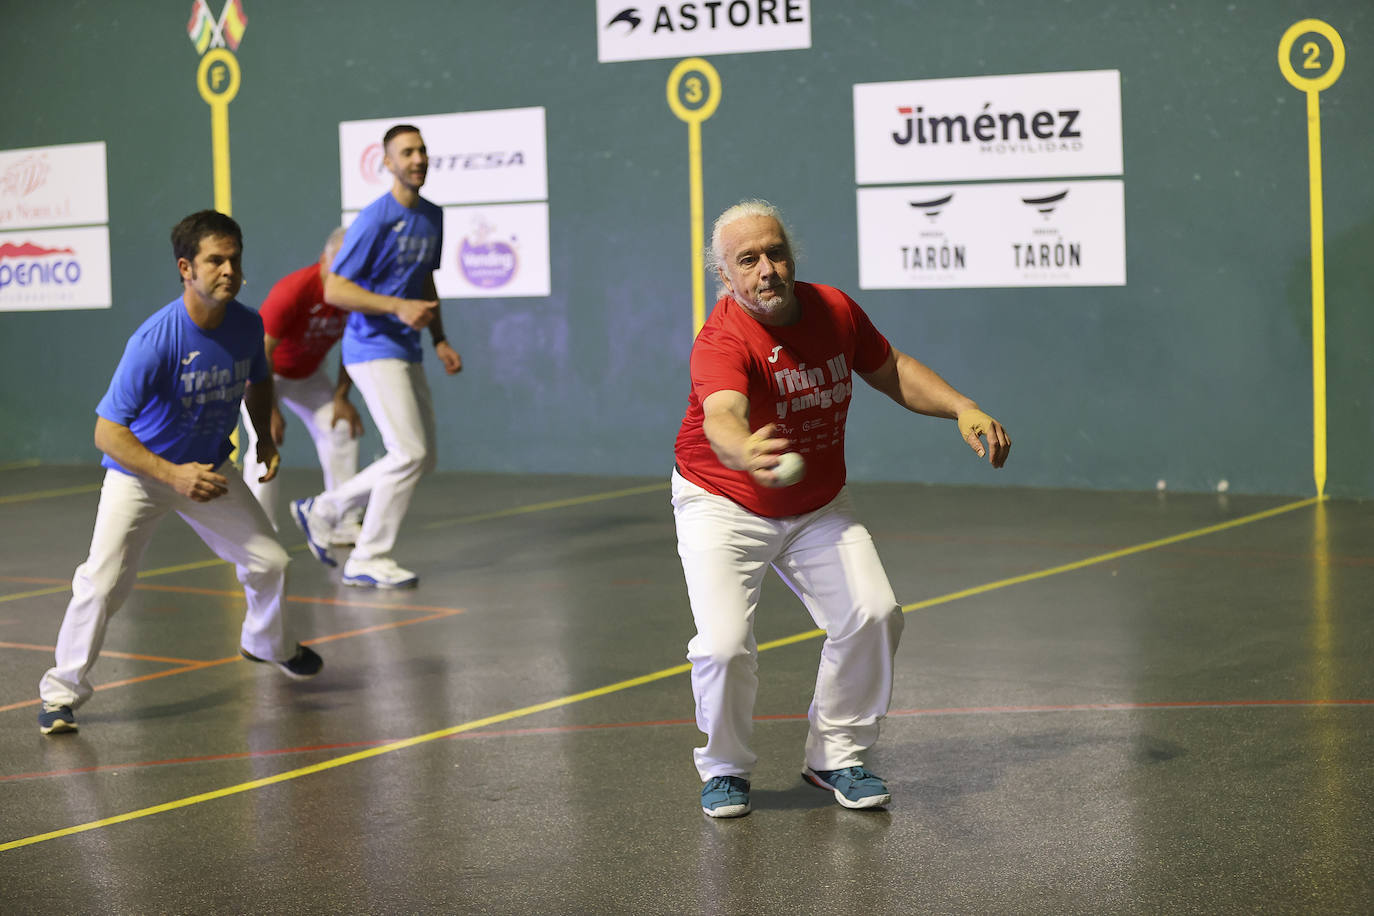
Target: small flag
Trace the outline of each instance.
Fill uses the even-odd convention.
[[[192,40],[199,54],[204,54],[211,41],[216,30],[213,19],[207,6],[205,0],[194,0],[187,28],[188,37]]]
[[[236,51],[242,39],[248,20],[243,10],[240,0],[229,0],[222,11],[218,29],[224,36],[231,50]]]

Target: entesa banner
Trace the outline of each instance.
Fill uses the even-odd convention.
[[[544,200],[548,197],[544,107],[523,108],[342,122],[339,126],[342,200],[344,210],[360,210],[391,188],[393,178],[383,165],[382,137],[391,126],[404,122],[418,127],[426,143],[430,169],[421,196],[441,206],[506,201]]]

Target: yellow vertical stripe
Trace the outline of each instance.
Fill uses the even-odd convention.
[[[1327,414],[1324,276],[1324,246],[1319,91],[1311,90],[1306,93],[1309,155],[1312,310],[1313,404],[1313,456],[1314,478],[1317,496],[1323,496],[1327,475]]]

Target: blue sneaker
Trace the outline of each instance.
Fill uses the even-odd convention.
[[[709,816],[717,818],[729,818],[747,815],[751,810],[749,796],[750,783],[747,779],[737,776],[716,776],[707,781],[702,790],[701,797],[702,810]]]
[[[814,770],[807,766],[803,772],[803,777],[819,788],[832,790],[837,800],[842,806],[853,809],[881,807],[891,802],[891,796],[882,780],[862,766],[852,766],[835,770]]]
[[[37,716],[41,734],[47,735],[52,734],[77,731],[78,727],[71,707],[66,705],[45,703]]]
[[[327,566],[332,567],[338,565],[329,550],[334,526],[312,511],[315,499],[294,500],[291,505],[291,515],[296,524],[304,533],[308,547],[318,560]]]

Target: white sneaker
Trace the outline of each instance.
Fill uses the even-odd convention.
[[[351,547],[355,545],[361,532],[364,511],[360,508],[350,510],[344,514],[343,518],[334,526],[330,538],[330,546],[341,547]]]
[[[368,588],[391,589],[411,588],[418,585],[418,575],[401,567],[388,556],[365,559],[350,558],[346,563],[343,572],[342,580],[345,585]]]
[[[291,515],[296,524],[305,535],[308,547],[319,561],[330,567],[338,565],[329,550],[330,536],[333,526],[315,508],[315,498],[303,500],[296,500],[291,505]]]

